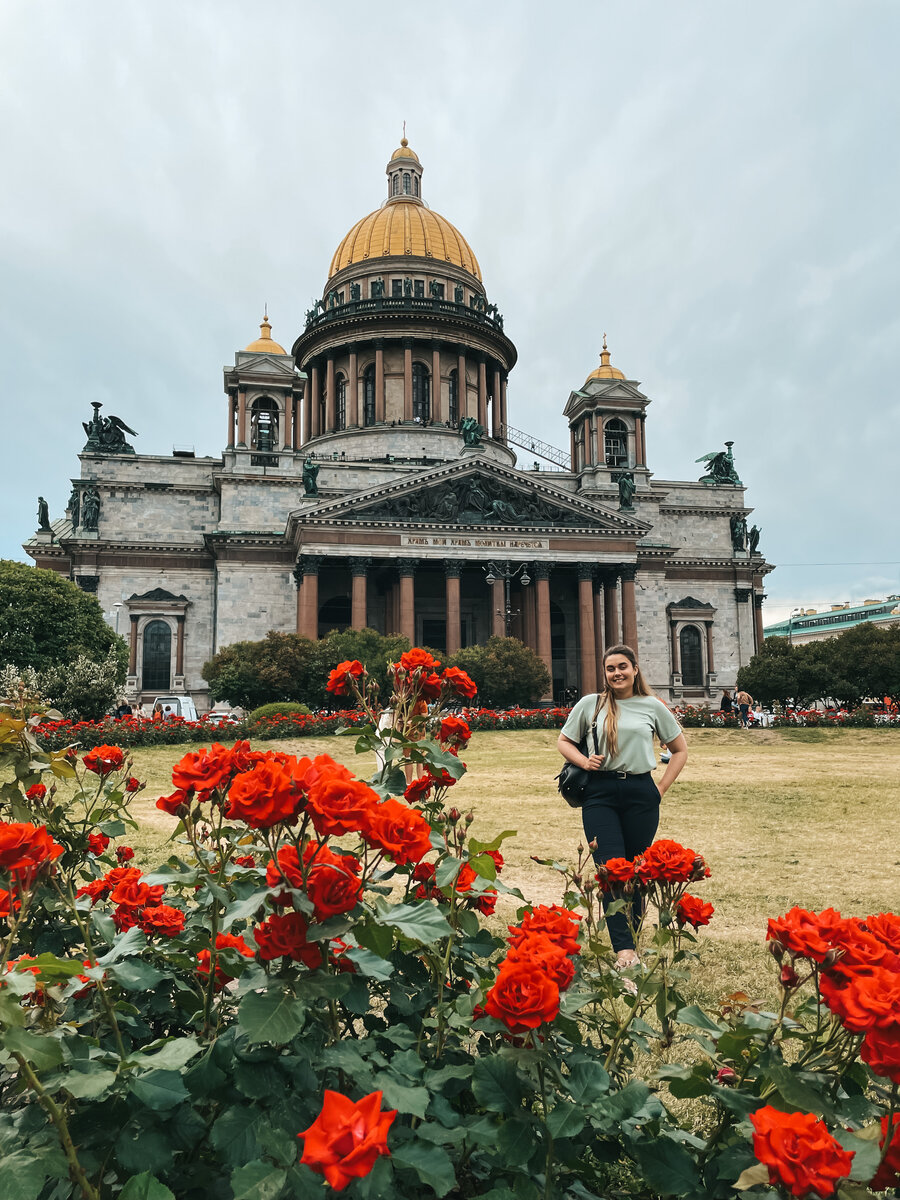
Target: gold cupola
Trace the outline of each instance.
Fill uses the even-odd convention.
[[[253,353],[264,353],[276,355],[286,355],[287,351],[271,337],[271,325],[268,320],[266,308],[263,321],[260,325],[260,336],[247,346],[244,352]]]
[[[625,380],[626,376],[621,370],[612,366],[610,362],[610,353],[607,348],[607,342],[606,335],[604,332],[601,355],[601,364],[590,373],[586,380],[586,384],[595,379],[616,379]]]

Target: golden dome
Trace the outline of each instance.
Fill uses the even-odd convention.
[[[267,311],[260,326],[260,337],[252,342],[246,347],[244,352],[257,353],[266,353],[276,355],[286,355],[287,351],[271,338],[271,325],[268,320]]]
[[[462,268],[481,280],[480,268],[471,247],[455,227],[442,216],[412,198],[398,197],[390,200],[382,207],[360,220],[342,240],[333,257],[329,271],[329,278],[346,267],[387,256],[407,256],[433,259],[437,264],[445,262]]]
[[[418,163],[420,161],[417,154],[408,147],[408,142],[405,136],[401,140],[401,145],[395,150],[391,156],[391,161],[398,159],[411,159]]]
[[[603,334],[603,343],[601,355],[601,365],[589,374],[585,383],[587,383],[594,379],[618,379],[625,380],[626,377],[622,371],[614,367],[610,363],[610,353],[607,349],[606,333]]]

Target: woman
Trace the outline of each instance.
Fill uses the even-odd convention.
[[[726,690],[723,692],[720,704],[720,710],[724,716],[731,715],[733,710],[733,702],[731,694]]]
[[[596,840],[595,861],[599,864],[616,857],[635,858],[653,842],[659,822],[659,802],[687,763],[687,745],[680,727],[669,709],[648,688],[642,676],[633,650],[624,644],[608,648],[603,657],[602,691],[597,695],[585,695],[573,708],[558,738],[558,751],[570,762],[595,774],[582,810],[584,830],[589,843]],[[634,899],[629,909],[606,918],[618,970],[635,965],[638,961],[631,929],[639,923],[642,913],[639,899]],[[651,772],[657,766],[653,746],[654,733],[672,754],[658,787]],[[599,753],[593,752],[593,739],[587,740],[592,722],[596,721]],[[587,744],[588,755],[579,747]]]

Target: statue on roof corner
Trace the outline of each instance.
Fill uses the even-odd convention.
[[[634,473],[630,471],[623,471],[613,475],[612,480],[618,484],[619,498],[619,511],[634,512],[633,500],[636,488]]]
[[[485,433],[485,429],[478,422],[474,417],[466,416],[461,419],[459,423],[459,431],[465,446],[474,447],[480,446]]]
[[[319,464],[314,462],[310,456],[307,456],[303,465],[302,480],[305,496],[319,496],[317,479],[320,469]]]
[[[736,473],[732,451],[733,441],[726,441],[726,451],[712,452],[698,458],[696,462],[707,462],[706,473],[699,482],[714,486],[719,485],[742,486],[742,482]]]
[[[125,440],[125,433],[137,436],[137,432],[130,428],[118,416],[101,417],[99,411],[102,406],[102,402],[91,402],[95,413],[89,422],[81,422],[88,438],[82,451],[109,454],[136,454],[134,447]]]

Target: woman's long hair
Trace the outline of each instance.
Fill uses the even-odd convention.
[[[634,650],[625,644],[620,644],[607,648],[602,659],[603,670],[599,695],[599,710],[605,709],[604,734],[608,758],[614,758],[618,752],[618,707],[614,693],[609,688],[605,672],[605,664],[608,658],[617,655],[625,656],[636,671],[634,680],[633,695],[650,696],[654,694],[643,678]]]

